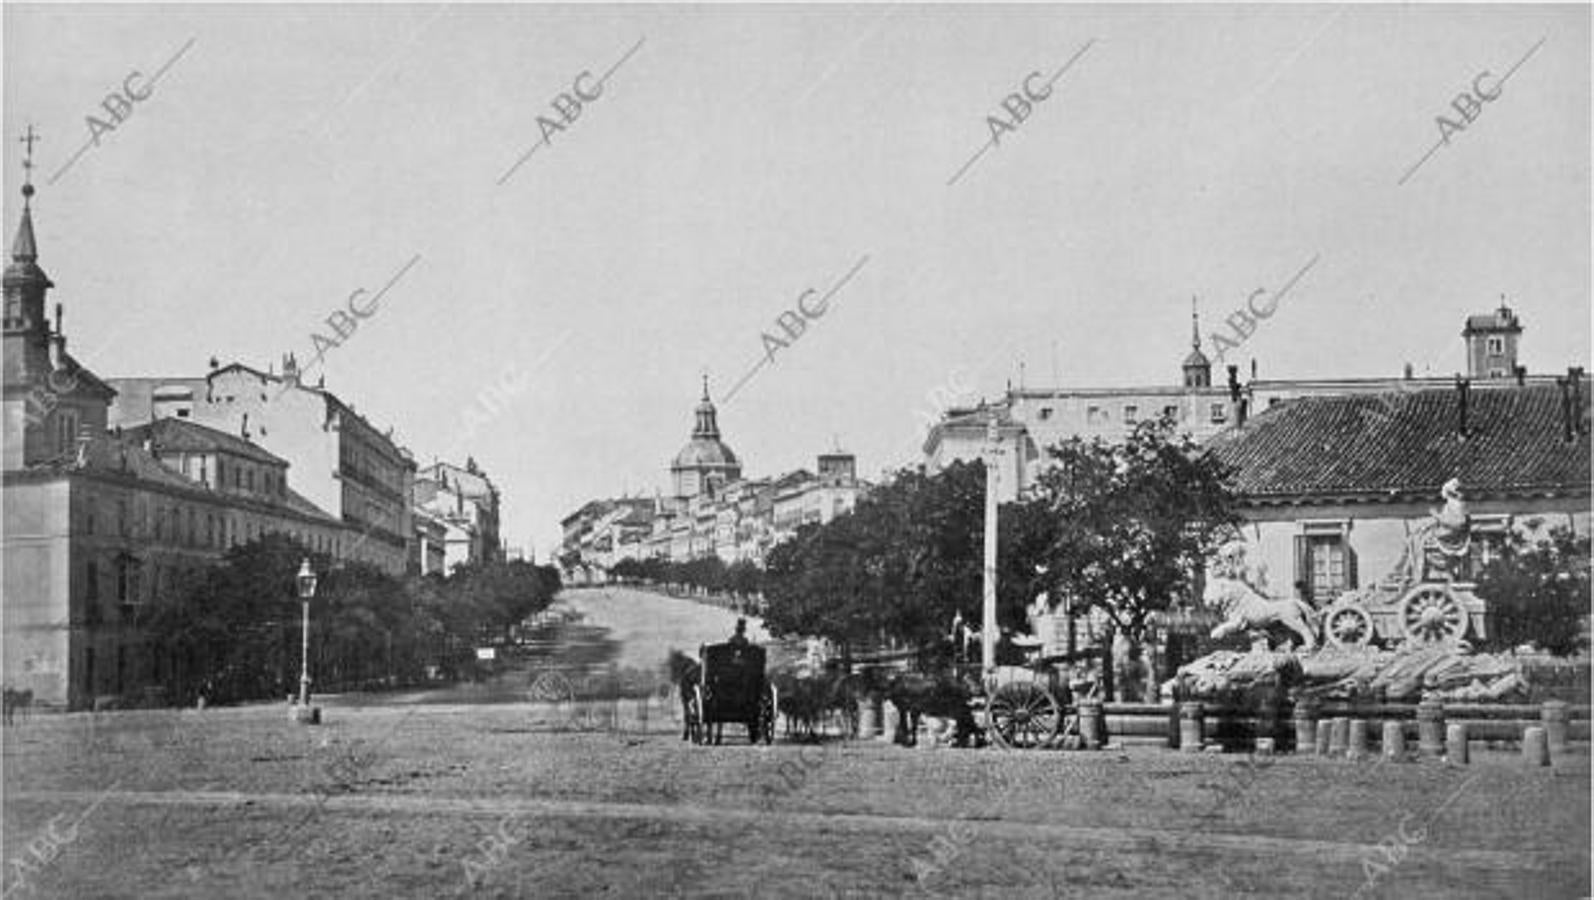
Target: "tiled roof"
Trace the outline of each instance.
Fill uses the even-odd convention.
[[[200,452],[221,451],[248,458],[255,461],[278,466],[287,466],[283,459],[237,436],[186,420],[170,417],[123,430],[127,439],[134,442],[142,442],[146,435],[152,437],[156,452]]]
[[[1473,387],[1469,396],[1467,438],[1458,435],[1459,393],[1455,388],[1345,396],[1307,397],[1284,402],[1254,417],[1246,425],[1215,436],[1207,445],[1218,458],[1237,469],[1233,486],[1248,500],[1433,498],[1444,481],[1457,477],[1469,498],[1520,495],[1589,496],[1590,485],[1589,388],[1585,382],[1579,418],[1581,429],[1571,442],[1566,440],[1560,389],[1553,385]]]

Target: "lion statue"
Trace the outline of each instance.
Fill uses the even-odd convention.
[[[1241,541],[1233,541],[1221,547],[1210,569],[1203,597],[1204,604],[1219,609],[1225,620],[1212,630],[1211,638],[1218,639],[1240,632],[1264,632],[1271,626],[1282,626],[1299,637],[1304,648],[1309,650],[1317,647],[1319,638],[1315,611],[1299,599],[1271,598],[1251,583],[1245,559],[1245,544]]]

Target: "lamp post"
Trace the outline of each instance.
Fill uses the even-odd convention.
[[[302,629],[300,689],[297,706],[293,714],[296,721],[307,723],[319,722],[319,711],[311,709],[309,705],[309,694],[310,678],[308,668],[309,630],[309,611],[310,601],[314,596],[317,584],[317,577],[311,569],[309,559],[305,557],[296,578],[299,596],[302,602]]]
[[[999,425],[994,413],[988,422],[985,451],[986,478],[982,582],[982,621],[981,630],[982,674],[987,681],[994,675],[997,634],[996,600],[997,596],[997,521],[999,472],[1001,457]]]

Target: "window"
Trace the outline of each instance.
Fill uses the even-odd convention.
[[[1222,403],[1212,403],[1210,409],[1210,419],[1213,424],[1221,424],[1227,421],[1228,416],[1227,405]]]
[[[176,416],[179,418],[189,418],[190,412],[188,409],[181,408],[176,411]]]
[[[1487,352],[1490,354],[1502,354],[1504,351],[1504,340],[1502,336],[1491,336],[1487,338]]]
[[[68,409],[59,409],[56,414],[56,453],[64,453],[74,449],[79,425],[78,414],[76,410]]]
[[[117,598],[119,603],[126,603],[130,602],[132,587],[131,563],[128,559],[122,558],[117,561]]]
[[[255,473],[252,468],[247,471],[247,489],[252,492],[255,488]]]
[[[197,514],[195,509],[189,508],[187,518],[187,543],[191,545],[197,545],[198,541]]]
[[[128,508],[125,500],[118,500],[117,505],[118,535],[125,537],[128,536],[129,531],[128,524]]]
[[[1094,425],[1102,424],[1105,420],[1105,415],[1100,407],[1092,405],[1087,408],[1087,424]]]
[[[97,603],[100,597],[99,582],[99,575],[97,563],[89,560],[85,565],[85,601],[91,604]]]
[[[1050,407],[1042,407],[1039,411],[1039,419],[1043,421],[1048,420],[1052,417],[1054,410]]]
[[[217,545],[216,536],[216,521],[214,515],[207,513],[206,520],[206,532],[205,543],[207,547],[213,547]]]
[[[1135,405],[1126,405],[1123,410],[1123,419],[1126,424],[1133,424],[1137,422],[1138,418],[1138,407]]]
[[[1341,594],[1357,587],[1356,556],[1348,541],[1349,521],[1344,521],[1302,522],[1302,533],[1296,537],[1296,581],[1302,583],[1304,599],[1320,608],[1338,599]]]
[[[91,535],[95,534],[96,518],[94,506],[90,503],[86,508],[85,513],[84,530],[86,534]]]
[[[216,463],[217,486],[220,487],[225,487],[225,471],[224,462],[219,456]]]
[[[1179,412],[1179,407],[1176,405],[1163,406],[1162,413],[1162,417],[1170,421],[1177,421],[1180,419]]]

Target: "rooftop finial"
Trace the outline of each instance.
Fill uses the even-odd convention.
[[[32,158],[34,143],[42,139],[36,133],[32,124],[30,122],[24,135],[19,139],[19,143],[25,144],[26,150],[23,162],[24,174],[24,184],[21,190],[24,199],[26,209],[35,190],[31,183],[31,174],[34,164]]]
[[[702,399],[707,402],[710,398],[709,396],[708,379],[708,374],[705,369],[701,376],[703,387]]]
[[[1192,345],[1194,349],[1200,350],[1198,303],[1198,298],[1194,294],[1192,297]]]

